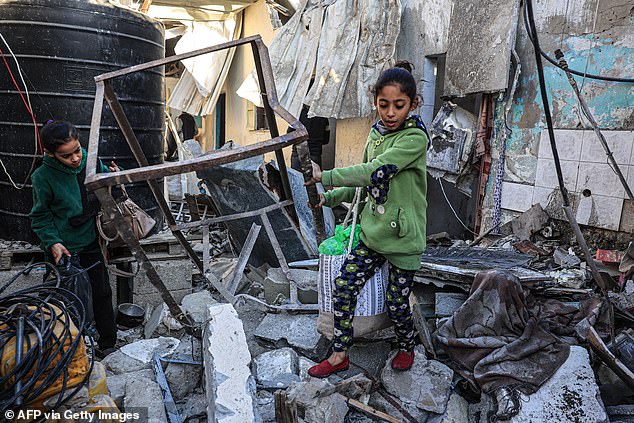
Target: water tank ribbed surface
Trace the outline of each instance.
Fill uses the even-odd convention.
[[[85,0],[0,0],[0,31],[20,63],[29,90],[33,112],[40,125],[49,119],[62,119],[71,121],[79,128],[81,145],[87,147],[95,93],[94,76],[104,73],[164,57],[164,30],[161,24],[141,14],[111,4],[105,1]],[[162,162],[164,107],[164,69],[160,68],[115,79],[112,85],[151,165]],[[0,61],[0,158],[14,181],[19,184],[23,183],[32,163],[34,152],[34,134],[32,121],[6,68],[4,61]],[[30,229],[28,214],[32,205],[30,179],[22,191],[13,187],[4,171],[0,166],[0,238],[33,242],[37,239]],[[138,167],[109,108],[105,105],[101,125],[99,155],[104,164],[114,160],[126,169]],[[147,184],[143,183],[127,185],[128,194],[142,207],[161,223],[163,219]],[[4,43],[0,40],[0,47],[14,75],[20,90],[24,92],[15,63]]]

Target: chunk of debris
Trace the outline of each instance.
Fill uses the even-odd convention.
[[[318,272],[309,270],[297,269],[290,269],[289,276],[295,283],[298,289],[298,300],[303,304],[318,304],[317,284]],[[285,299],[290,298],[290,284],[283,272],[281,268],[270,268],[267,272],[267,276],[263,283],[266,302],[269,304],[274,304],[278,303],[280,298]]]
[[[426,421],[428,423],[466,423],[469,419],[469,404],[465,399],[455,392],[454,391],[451,395],[447,404],[445,412],[441,415],[435,415]]]
[[[144,362],[130,356],[119,350],[117,350],[104,358],[101,362],[106,368],[109,371],[117,375],[121,375],[145,369],[151,369],[153,365],[149,362]]]
[[[255,421],[255,403],[256,385],[250,370],[251,357],[242,324],[234,307],[230,304],[213,304],[208,307],[208,322],[205,326],[203,340],[203,351],[206,393],[208,400],[207,417],[209,422],[228,423],[239,423]]]
[[[201,291],[189,294],[184,297],[181,302],[181,309],[192,318],[195,324],[201,324],[205,323],[208,316],[207,313],[207,309],[209,305],[217,303],[208,290]]]
[[[274,394],[266,390],[262,390],[258,391],[256,399],[256,405],[258,413],[263,423],[277,423],[275,412],[275,401]]]
[[[305,381],[310,377],[307,372],[309,368],[314,366],[319,363],[317,363],[305,357],[301,356],[299,356],[298,361],[298,371],[300,378],[301,381]]]
[[[547,251],[540,247],[536,245],[528,239],[523,240],[512,244],[513,247],[522,253],[535,255],[538,256],[546,256],[550,254]]]
[[[338,374],[343,377],[351,377],[363,371],[357,365],[360,366],[371,375],[375,377],[379,376],[391,351],[391,347],[390,343],[381,341],[375,341],[373,342],[355,342],[348,351],[351,363],[357,364],[352,366],[347,370]]]
[[[186,421],[191,422],[193,418],[206,418],[207,414],[207,408],[208,404],[207,397],[205,394],[194,393],[194,394],[188,396],[187,400],[180,408],[181,418],[183,422]]]
[[[162,357],[170,354],[174,352],[180,343],[179,339],[168,337],[161,337],[137,341],[135,342],[121,347],[120,351],[124,354],[143,363],[151,363],[154,353],[158,353]]]
[[[438,361],[426,359],[424,348],[418,344],[415,349],[415,357],[413,366],[409,371],[401,372],[393,370],[389,364],[397,352],[391,354],[381,374],[381,380],[386,390],[399,398],[404,402],[408,402],[415,405],[422,410],[440,414],[444,412],[451,393],[451,384],[453,376],[453,370]]]
[[[186,363],[168,362],[164,373],[173,397],[176,402],[187,398],[199,386],[203,371],[202,364],[198,365]],[[170,358],[179,359],[185,361],[193,361],[195,357],[198,361],[201,354],[201,345],[199,340],[189,335],[184,335],[181,339],[179,344]]]
[[[107,377],[107,386],[110,396],[114,401],[119,409],[123,410],[124,404],[124,399],[126,395],[126,384],[130,381],[143,378],[153,380],[155,380],[155,376],[152,369],[142,369],[144,370],[133,371],[126,373],[117,374]]]
[[[267,314],[258,327],[255,332],[255,336],[274,345],[278,348],[289,346],[299,349],[304,352],[310,357],[320,357],[325,355],[329,343],[327,339],[319,334],[316,329],[317,323],[317,315],[292,315],[281,313],[279,314]]]
[[[508,235],[512,234],[519,238],[519,240],[530,240],[532,235],[542,230],[542,228],[549,222],[549,216],[543,209],[541,205],[537,203],[521,215],[500,227],[500,233],[504,235]]]
[[[184,327],[170,314],[168,306],[163,302],[153,309],[145,325],[144,332],[144,337],[147,339],[163,336],[181,336],[184,332]]]
[[[124,410],[131,410],[138,409],[143,411],[147,410],[147,422],[156,423],[167,423],[167,416],[165,411],[165,407],[163,403],[163,395],[160,386],[152,379],[139,377],[139,378],[127,380],[125,389],[127,394],[124,400]]]
[[[320,397],[317,393],[334,386],[326,380],[312,378],[306,382],[299,382],[291,384],[286,392],[287,403],[293,404],[297,409],[297,416],[303,416],[304,423],[343,423],[349,409],[347,405],[346,400],[341,394],[335,393],[331,395]]]
[[[570,250],[566,251],[560,247],[555,250],[553,254],[553,258],[556,264],[567,267],[577,267],[581,263],[581,259],[577,256]]]
[[[511,423],[548,422],[608,422],[607,415],[599,396],[599,390],[591,367],[587,350],[579,346],[571,346],[569,357],[547,382],[543,384],[537,392],[529,396],[527,402],[522,402],[520,412],[510,419]]]
[[[263,353],[254,359],[253,372],[259,385],[265,388],[273,387],[278,388],[286,388],[290,383],[300,381],[298,373],[298,357],[296,352],[291,348],[283,348],[272,351]]]
[[[469,296],[466,294],[460,293],[438,292],[435,295],[435,315],[439,317],[447,317],[453,315],[454,311],[458,309],[466,300]]]

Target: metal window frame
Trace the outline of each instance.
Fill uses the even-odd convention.
[[[279,246],[266,216],[269,209],[290,208],[289,212],[294,213],[292,209],[293,200],[282,149],[291,146],[297,150],[305,180],[312,178],[312,169],[307,142],[308,134],[304,125],[279,104],[267,47],[263,43],[259,34],[186,53],[152,61],[96,76],[96,92],[91,123],[87,162],[86,189],[94,191],[101,204],[104,214],[114,220],[119,234],[169,309],[171,314],[190,332],[196,332],[193,322],[182,311],[164,284],[136,238],[131,227],[121,214],[111,193],[111,187],[121,184],[142,181],[147,182],[171,231],[200,271],[204,274],[204,265],[182,233],[183,225],[177,225],[157,181],[160,178],[209,168],[214,166],[233,162],[270,152],[275,152],[283,187],[280,203],[252,212],[261,218],[272,245]],[[271,139],[232,150],[224,150],[181,162],[150,165],[112,87],[111,80],[185,59],[247,44],[251,46]],[[140,168],[100,174],[96,173],[101,121],[104,101],[108,104]],[[321,209],[312,209],[318,243],[325,239],[325,229]],[[238,214],[189,223],[186,227],[199,226],[208,227],[210,221],[226,221],[242,218]],[[275,116],[279,116],[293,128],[292,132],[280,136]],[[237,297],[223,285],[212,282],[224,298],[233,303]],[[316,204],[320,201],[316,187],[312,185],[307,188],[310,203]],[[278,259],[288,277],[288,267],[283,256],[278,253]],[[291,280],[291,291],[296,293],[296,287]],[[298,308],[313,308],[298,303]],[[292,300],[296,300],[296,295],[291,294]]]

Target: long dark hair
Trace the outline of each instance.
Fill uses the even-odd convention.
[[[375,99],[380,90],[389,85],[398,85],[401,89],[410,99],[413,103],[417,97],[417,91],[416,82],[411,72],[412,72],[413,67],[411,63],[407,61],[397,61],[394,67],[387,69],[381,73],[377,81],[371,89]]]

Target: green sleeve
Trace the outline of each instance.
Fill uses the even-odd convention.
[[[29,215],[32,229],[36,235],[40,238],[43,247],[45,251],[49,251],[51,246],[56,243],[63,241],[54,223],[54,218],[51,210],[49,206],[53,199],[52,191],[50,185],[45,181],[39,180],[39,178],[35,178],[32,185],[33,199],[33,206]]]
[[[369,186],[372,173],[380,167],[389,164],[394,165],[401,171],[411,167],[422,155],[426,154],[427,138],[421,131],[417,130],[413,133],[405,134],[384,152],[368,162],[347,167],[322,172],[322,184],[327,185],[353,187],[362,186],[360,187]]]
[[[104,165],[104,163],[100,160],[99,159],[97,169],[97,173],[109,173],[110,171],[108,167],[109,166]]]
[[[352,187],[343,187],[331,190],[324,193],[325,202],[325,206],[330,207],[334,207],[344,202],[352,202],[354,197],[356,188]]]

